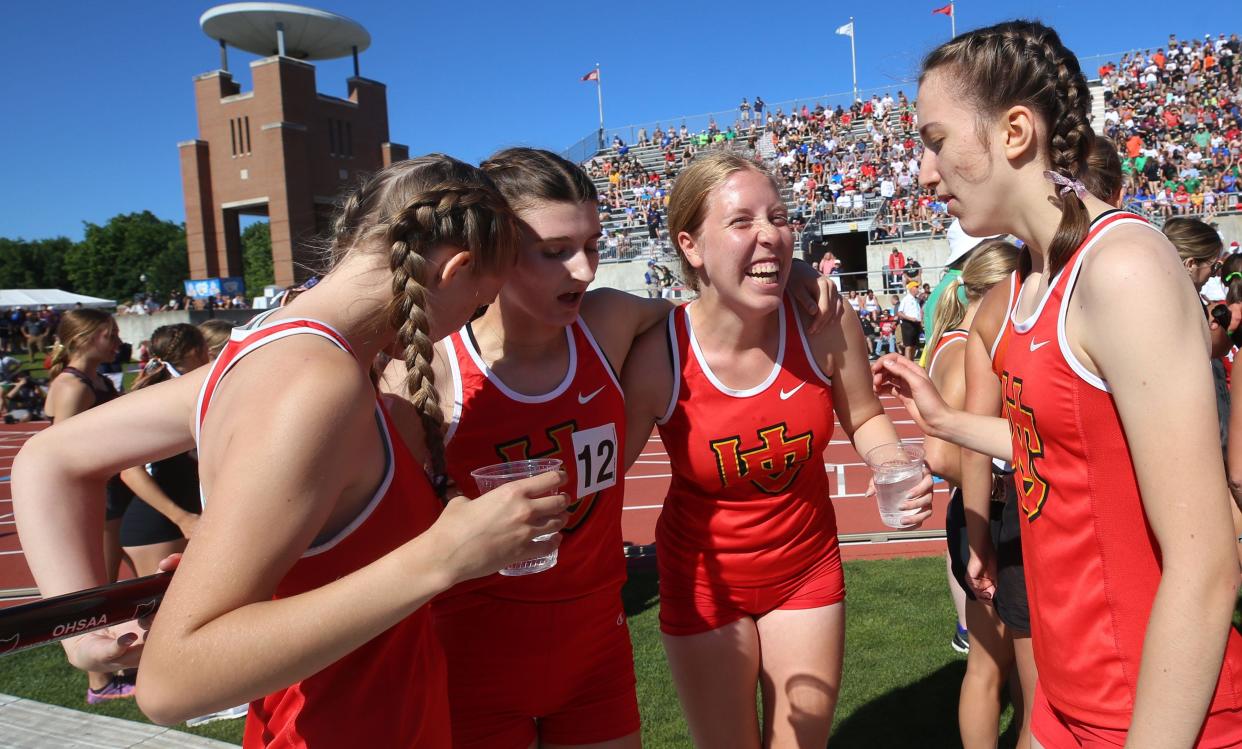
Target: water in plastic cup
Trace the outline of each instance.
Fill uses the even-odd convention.
[[[475,481],[480,493],[485,493],[502,485],[517,480],[560,470],[562,466],[561,459],[545,458],[495,464],[474,470],[471,474]],[[502,576],[519,576],[538,573],[554,567],[557,562],[558,550],[553,550],[550,554],[522,561],[506,566],[499,571]],[[534,538],[537,542],[551,538],[552,533]]]
[[[922,480],[924,450],[918,446],[893,443],[876,447],[868,452],[864,459],[873,472],[879,513],[883,523],[889,527],[898,528],[906,527],[906,511],[900,510],[900,505],[908,498],[907,493]]]

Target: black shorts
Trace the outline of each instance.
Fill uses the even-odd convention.
[[[110,521],[122,518],[134,497],[132,490],[117,475],[108,480],[106,491],[105,520]]]
[[[1030,633],[1030,618],[1021,545],[1019,504],[1014,480],[1010,479],[1005,481],[1006,494],[999,532],[994,541],[997,551],[997,590],[995,604],[999,618],[1010,628],[1025,633]]]
[[[920,341],[921,325],[903,319],[900,324],[902,340],[902,345],[906,347],[918,347]]]
[[[184,538],[178,526],[141,499],[135,497],[124,514],[120,532],[121,545],[125,547],[143,546],[179,540]],[[198,513],[200,509],[177,501],[178,505],[189,512]]]
[[[1021,549],[1018,504],[1012,478],[1004,481],[1005,501],[991,501],[989,523],[990,536],[996,552],[997,575],[995,596],[993,602],[999,617],[1007,626],[1024,633],[1030,630],[1028,605]],[[961,490],[953,492],[946,514],[946,535],[952,573],[971,601],[976,599],[966,581],[966,567],[969,556],[969,549]]]
[[[150,473],[167,497],[183,510],[194,515],[202,512],[196,459],[186,452],[152,464],[149,468]],[[179,527],[140,498],[135,497],[124,514],[120,534],[121,545],[127,547],[148,545],[179,540],[183,538]]]

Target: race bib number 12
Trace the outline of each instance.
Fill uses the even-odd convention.
[[[615,424],[610,423],[602,426],[572,433],[577,466],[577,497],[581,498],[616,485],[617,467],[617,442]]]

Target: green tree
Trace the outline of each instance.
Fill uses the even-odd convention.
[[[86,222],[84,240],[69,251],[65,259],[65,268],[72,291],[121,301],[148,291],[161,300],[172,290],[181,287],[189,272],[184,228],[178,224],[160,219],[148,211],[116,215],[101,226]]]
[[[261,296],[265,286],[274,284],[274,274],[271,251],[270,224],[266,221],[255,223],[247,227],[241,235],[243,276],[247,294],[252,297]]]
[[[50,239],[31,240],[0,238],[0,288],[40,289],[45,288],[65,288],[69,285],[64,266],[65,258],[73,246],[73,242],[64,236]]]

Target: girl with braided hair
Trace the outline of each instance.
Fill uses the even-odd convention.
[[[1167,239],[1139,216],[1115,209],[1089,192],[1082,182],[1095,135],[1089,124],[1090,95],[1076,59],[1052,29],[1034,22],[1016,21],[971,31],[937,48],[925,58],[917,107],[925,151],[919,181],[945,200],[968,234],[1014,234],[1029,248],[1031,267],[989,293],[978,316],[1000,304],[1004,324],[988,352],[968,344],[968,410],[949,408],[921,370],[894,356],[875,363],[876,387],[896,393],[927,435],[1014,463],[1037,680],[1031,728],[1034,746],[1051,747],[1103,746],[1220,747],[1242,744],[1242,640],[1230,625],[1239,580],[1208,364],[1209,332],[1193,287]],[[1000,377],[1005,419],[971,413],[969,390],[973,374],[990,368]],[[991,581],[975,569],[971,586],[986,601]]]
[[[435,624],[447,651],[454,745],[460,749],[527,749],[531,744],[619,749],[639,746],[639,725],[632,651],[620,595],[625,576],[621,521],[625,466],[625,411],[617,375],[637,335],[665,318],[672,304],[605,288],[587,291],[598,265],[601,230],[595,186],[580,167],[548,151],[515,147],[496,153],[481,164],[518,216],[523,232],[523,248],[495,303],[438,345],[436,381],[446,430],[448,472],[465,494],[477,494],[470,470],[499,461],[557,456],[566,466],[572,503],[557,564],[543,573],[517,577],[495,576],[452,590],[434,605]],[[803,296],[831,300],[827,286],[807,265],[801,278]],[[399,361],[387,369],[390,380],[408,369]],[[534,684],[522,676],[537,667],[544,677]]]
[[[198,475],[197,456],[191,451],[145,465],[132,467],[121,472],[120,478],[135,495],[121,520],[120,541],[138,576],[155,574],[161,561],[170,555],[183,551],[201,512]],[[135,391],[184,375],[209,362],[208,349],[202,332],[190,323],[160,326],[152,333],[150,347],[151,357],[133,385]]]
[[[366,746],[450,746],[443,654],[431,628],[427,601],[457,583],[557,548],[567,498],[556,492],[564,474],[550,473],[512,483],[474,500],[441,502],[422,467],[443,464],[430,342],[463,324],[477,307],[493,300],[518,244],[513,216],[485,173],[446,156],[431,155],[395,164],[374,174],[351,199],[333,246],[334,268],[316,287],[234,332],[216,362],[54,427],[29,441],[14,465],[15,503],[27,559],[44,593],[59,593],[101,583],[100,566],[83,543],[64,543],[62,528],[99,526],[89,489],[107,472],[198,448],[204,511],[149,636],[137,685],[138,704],[153,720],[167,724],[250,700],[245,747]],[[370,365],[381,349],[401,349],[411,372],[405,381],[420,418],[391,415],[369,380]],[[132,632],[115,641],[105,637],[70,650],[82,663],[136,656]],[[108,446],[66,458],[65,442]]]

